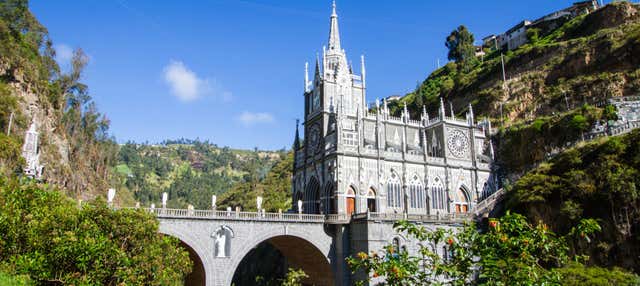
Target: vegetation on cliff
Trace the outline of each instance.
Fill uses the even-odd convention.
[[[573,223],[586,217],[598,219],[604,230],[594,237],[594,242],[588,248],[594,263],[602,265],[617,265],[640,272],[640,266],[637,261],[637,256],[640,251],[640,190],[640,130],[636,130],[622,137],[611,137],[588,143],[562,153],[523,176],[508,190],[507,208],[524,214],[532,221],[543,221],[559,232],[566,232]]]
[[[46,29],[35,18],[28,9],[28,0],[2,0],[0,4],[0,126],[4,134],[0,137],[0,170],[4,176],[13,174],[21,169],[23,162],[20,157],[20,146],[22,145],[24,132],[32,121],[36,122],[40,131],[40,147],[41,159],[45,164],[44,180],[65,189],[72,196],[84,198],[95,196],[96,192],[103,192],[109,185],[111,167],[115,162],[118,147],[108,134],[109,120],[98,111],[89,94],[87,86],[81,83],[82,71],[87,62],[87,58],[80,49],[76,51],[70,65],[72,70],[63,73],[54,59],[55,51]]]

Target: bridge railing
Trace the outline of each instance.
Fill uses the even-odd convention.
[[[459,214],[456,213],[452,214],[432,215],[424,214],[405,214],[383,213],[367,212],[369,213],[359,213],[351,215],[345,214],[310,214],[288,213],[254,212],[246,212],[207,210],[183,209],[155,208],[143,208],[143,210],[150,212],[161,218],[181,218],[204,219],[257,221],[276,221],[299,222],[324,223],[333,224],[344,224],[354,220],[390,221],[405,220],[416,222],[447,223],[459,223],[471,220],[473,214],[469,213]]]
[[[156,208],[144,208],[148,211],[155,214],[160,218],[191,218],[214,219],[241,220],[251,220],[280,221],[311,222],[325,222],[325,215],[316,214],[277,213],[259,212],[244,212],[228,211],[206,210],[182,209]]]

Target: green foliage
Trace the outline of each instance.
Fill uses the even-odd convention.
[[[507,208],[523,213],[533,221],[542,220],[558,231],[570,232],[570,226],[576,224],[579,219],[589,217],[597,219],[603,230],[600,234],[594,237],[585,236],[587,240],[596,240],[595,244],[586,245],[577,241],[570,241],[573,250],[589,250],[593,260],[601,265],[617,265],[640,271],[640,266],[635,262],[637,242],[640,238],[640,234],[633,230],[640,227],[640,155],[640,131],[636,130],[624,136],[606,138],[559,154],[553,159],[521,177],[514,185],[508,196]],[[578,230],[592,228],[594,224],[578,224]],[[611,245],[605,249],[596,248],[596,245]]]
[[[24,183],[2,180],[0,184],[0,236],[0,266],[9,269],[14,273],[29,275],[33,281],[44,284],[57,283],[73,285],[180,285],[185,274],[189,272],[191,267],[188,253],[180,248],[177,240],[158,233],[158,222],[153,216],[141,210],[113,210],[107,207],[104,201],[99,200],[80,206],[57,191],[29,182]]]
[[[363,270],[367,275],[367,279],[382,277],[386,281],[379,285],[427,285],[431,284],[448,285],[558,285],[563,279],[562,273],[557,270],[572,260],[582,260],[582,256],[571,255],[566,241],[572,238],[573,233],[565,237],[558,236],[547,228],[544,224],[531,225],[523,215],[507,213],[503,218],[489,220],[488,231],[479,231],[474,224],[468,224],[458,231],[440,229],[432,230],[404,221],[399,222],[394,226],[397,231],[420,243],[419,255],[413,256],[391,244],[380,253],[359,253],[355,256],[347,259],[348,263],[354,271]],[[580,224],[574,232],[589,236],[600,230],[591,219]],[[444,256],[435,251],[444,244]]]
[[[0,271],[0,285],[7,286],[26,286],[31,285],[33,284],[27,275],[11,275],[4,272]]]
[[[25,163],[24,160],[21,156],[21,146],[20,142],[17,138],[5,135],[4,133],[0,133],[0,174],[5,176],[13,174],[20,171],[20,167]]]
[[[285,211],[291,208],[291,196],[290,189],[293,166],[293,152],[289,151],[283,160],[279,161],[269,172],[264,179],[258,182],[248,182],[237,184],[229,191],[221,196],[219,205],[224,207],[229,206],[233,208],[239,206],[244,210],[256,210],[256,196],[263,196],[263,207],[266,211],[275,212],[279,210]]]
[[[562,284],[566,286],[582,286],[586,285],[595,286],[607,286],[611,285],[630,286],[635,286],[640,285],[640,276],[626,272],[619,268],[608,269],[599,267],[588,267],[578,263],[572,263],[567,266],[557,270],[562,275],[563,279]]]
[[[450,33],[450,35],[446,38],[445,45],[449,50],[448,55],[448,60],[453,60],[457,63],[462,64],[463,69],[467,71],[470,66],[476,61],[475,55],[474,38],[473,34],[463,25],[461,25],[455,30]]]
[[[281,285],[284,286],[300,286],[304,285],[302,283],[304,279],[308,278],[308,276],[303,270],[299,269],[298,270],[291,268],[289,268],[289,270]]]
[[[603,120],[603,113],[601,109],[585,105],[583,108],[560,114],[551,117],[539,117],[531,122],[514,124],[507,128],[503,129],[497,134],[498,142],[497,150],[500,155],[498,159],[501,165],[513,172],[519,172],[524,171],[536,162],[540,162],[547,158],[551,152],[558,149],[574,143],[582,138],[582,134],[591,128],[595,123]]]
[[[531,44],[535,45],[539,40],[541,30],[537,28],[531,28],[526,30],[527,38]]]

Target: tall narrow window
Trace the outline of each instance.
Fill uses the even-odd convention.
[[[410,202],[409,204],[411,208],[424,208],[424,188],[422,183],[418,176],[414,176],[409,186],[409,196]]]
[[[391,177],[387,183],[387,206],[394,208],[402,208],[402,194],[400,181],[398,176],[393,172]]]
[[[443,181],[436,177],[431,185],[431,195],[432,207],[433,209],[442,210],[446,209],[446,205],[445,201],[446,197]]]

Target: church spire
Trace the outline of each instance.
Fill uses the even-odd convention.
[[[332,13],[330,19],[330,28],[329,43],[328,45],[329,51],[340,51],[341,49],[340,43],[340,39],[336,9],[336,5],[335,0],[334,0],[332,4]]]
[[[294,152],[298,150],[300,147],[300,146],[299,127],[299,119],[296,119],[296,128],[295,132],[294,147]]]

